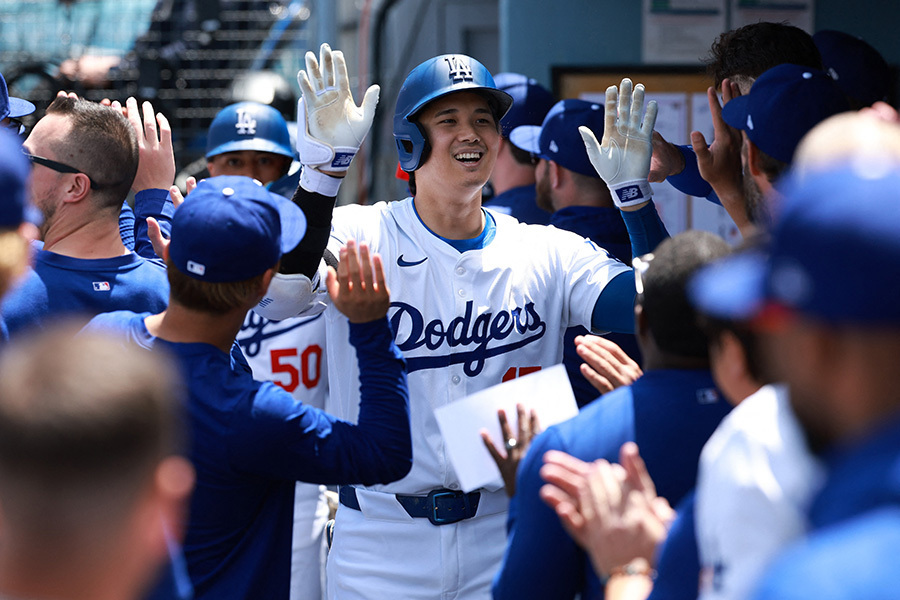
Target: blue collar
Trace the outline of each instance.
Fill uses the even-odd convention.
[[[451,246],[461,253],[471,250],[483,249],[493,240],[496,232],[496,224],[494,218],[488,210],[481,209],[485,219],[485,225],[480,235],[474,238],[468,239],[457,240],[446,238],[435,233],[423,222],[416,208],[414,198],[412,205],[415,213],[421,224],[433,235]]]

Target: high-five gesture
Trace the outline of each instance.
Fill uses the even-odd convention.
[[[652,193],[648,180],[652,150],[652,134],[657,115],[657,103],[650,100],[644,116],[644,87],[641,83],[633,87],[630,79],[624,78],[618,89],[612,85],[606,90],[605,119],[602,143],[598,143],[594,134],[586,127],[579,128],[591,162],[598,174],[607,184],[618,207],[627,210],[636,210],[649,200]]]
[[[321,44],[319,60],[312,51],[306,53],[306,70],[300,70],[297,76],[302,95],[298,105],[298,131],[297,148],[301,163],[326,172],[339,175],[346,172],[372,124],[380,90],[378,85],[371,85],[366,92],[361,106],[356,105],[351,93],[345,60],[341,51],[332,51],[328,44]]]
[[[326,282],[326,286],[333,303],[338,310],[348,317],[350,322],[361,323],[376,320],[385,316],[390,305],[390,294],[385,282],[383,262],[378,254],[370,253],[368,245],[364,242],[357,245],[354,240],[348,240],[345,246],[341,249],[338,268],[329,267]]]

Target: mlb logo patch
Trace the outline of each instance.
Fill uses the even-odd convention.
[[[709,388],[697,390],[697,400],[698,404],[705,405],[713,404],[717,403],[719,399],[719,395],[715,389]]]
[[[189,260],[186,265],[186,267],[189,272],[199,276],[205,275],[205,265]]]
[[[92,282],[92,286],[94,291],[101,292],[105,292],[110,291],[111,287],[109,282],[104,281],[102,282]]]

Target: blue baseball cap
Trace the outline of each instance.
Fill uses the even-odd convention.
[[[584,142],[578,130],[579,126],[585,126],[592,130],[598,139],[602,139],[604,128],[604,107],[599,104],[579,99],[566,99],[556,103],[547,114],[541,126],[524,125],[516,128],[510,134],[510,141],[518,147],[547,160],[553,161],[570,170],[591,177],[600,178],[589,160]]]
[[[493,76],[497,88],[507,93],[513,98],[513,102],[506,114],[501,120],[502,134],[508,138],[512,130],[523,125],[529,125],[540,126],[555,102],[554,98],[551,92],[542,86],[534,79],[518,73],[504,72]]]
[[[813,35],[813,40],[820,53],[826,71],[846,95],[861,107],[870,105],[877,101],[887,101],[892,77],[889,67],[882,55],[872,46],[859,37],[835,30],[822,30]]]
[[[213,283],[243,281],[259,275],[276,264],[282,254],[291,250],[301,241],[306,229],[306,219],[301,209],[288,199],[270,192],[252,179],[242,176],[219,176],[202,180],[175,213],[172,221],[169,259],[179,271],[193,278]]]
[[[0,129],[0,229],[12,229],[17,228],[23,223],[27,192],[27,182],[30,171],[30,166],[29,162],[22,153],[20,138],[8,131]]]
[[[769,241],[760,248],[731,256],[700,271],[690,283],[690,297],[700,312],[726,319],[752,321],[774,308],[806,315],[827,323],[841,323],[867,326],[900,325],[900,243],[900,168],[886,163],[853,164],[802,178],[790,175],[782,186],[783,204]]]
[[[226,106],[218,112],[210,125],[208,133],[206,158],[211,159],[215,156],[229,152],[248,151],[267,152],[293,158],[293,149],[287,124],[283,116],[274,107],[256,102],[246,101]]]
[[[7,84],[1,73],[0,75],[0,119],[8,118],[17,118],[31,114],[35,111],[35,107],[31,102],[18,98],[9,96]]]
[[[722,115],[726,123],[737,129],[745,131],[748,137],[757,147],[768,155],[785,163],[791,163],[794,152],[802,137],[817,124],[830,116],[851,109],[842,91],[824,71],[793,64],[781,64],[763,73],[753,84],[748,94],[733,99],[724,106]]]

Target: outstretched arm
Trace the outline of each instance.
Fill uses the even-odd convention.
[[[369,87],[360,106],[356,105],[351,92],[345,59],[341,51],[333,51],[328,44],[322,44],[318,59],[312,51],[305,54],[306,70],[298,71],[298,81],[302,96],[298,103],[298,129],[297,150],[302,167],[300,183],[293,199],[303,210],[307,218],[307,232],[301,244],[282,259],[281,273],[289,274],[301,273],[311,278],[315,272],[325,249],[330,232],[332,213],[340,184],[372,124],[380,90],[377,84]]]
[[[591,163],[610,189],[614,201],[620,209],[631,239],[633,256],[639,256],[653,250],[668,234],[651,201],[652,195],[649,179],[652,150],[652,135],[658,111],[656,101],[650,101],[644,116],[644,85],[633,86],[630,79],[624,78],[618,89],[612,85],[606,90],[605,121],[602,142],[598,142],[592,131],[584,126],[579,128]]]
[[[235,453],[242,466],[257,471],[261,469],[279,477],[326,484],[373,484],[394,481],[406,475],[412,464],[412,445],[409,424],[409,400],[405,362],[395,343],[387,315],[390,299],[379,257],[370,253],[365,245],[349,242],[341,252],[343,259],[328,278],[328,287],[334,304],[349,317],[349,341],[355,350],[359,368],[359,414],[356,424],[341,420],[319,409],[298,404],[292,396],[274,385],[263,386],[255,402],[254,414],[255,423],[248,425],[247,438],[239,438],[241,453]]]
[[[342,53],[322,44],[318,59],[312,51],[306,54],[306,69],[297,73],[302,96],[298,104],[298,133],[297,148],[302,166],[300,182],[291,200],[303,210],[307,220],[307,231],[301,243],[282,258],[280,272],[273,279],[267,298],[254,310],[263,317],[279,320],[321,309],[323,305],[318,300],[319,283],[317,273],[329,240],[333,212],[341,181],[372,124],[380,87],[374,85],[369,87],[360,106],[356,105],[351,93],[345,60]]]

